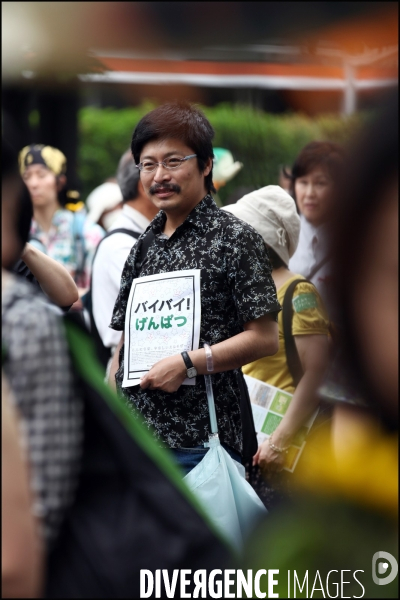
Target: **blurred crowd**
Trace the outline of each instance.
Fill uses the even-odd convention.
[[[315,140],[302,149],[292,164],[283,166],[274,184],[254,190],[242,190],[223,207],[217,191],[247,166],[235,161],[229,149],[215,148],[211,187],[218,209],[250,225],[267,251],[268,264],[281,310],[277,315],[278,351],[243,365],[243,373],[293,395],[290,407],[270,437],[260,442],[253,457],[238,456],[246,466],[246,477],[269,511],[238,559],[230,556],[227,548],[191,505],[179,483],[180,470],[164,475],[175,459],[140,438],[146,426],[139,421],[138,432],[126,441],[126,454],[148,443],[142,468],[137,462],[122,473],[118,485],[129,488],[134,498],[146,498],[143,514],[153,545],[138,535],[130,568],[213,568],[236,563],[237,568],[316,569],[325,574],[331,569],[366,569],[376,551],[385,550],[397,558],[398,268],[398,91],[388,96],[371,122],[346,148],[332,142]],[[160,211],[146,187],[129,145],[132,132],[127,131],[127,150],[121,157],[113,179],[106,180],[81,203],[66,203],[62,193],[68,177],[68,159],[61,150],[37,142],[19,148],[17,127],[4,114],[2,141],[2,514],[2,592],[4,597],[62,597],[71,557],[85,543],[69,523],[83,505],[83,486],[105,495],[112,525],[123,508],[112,493],[112,479],[102,479],[103,463],[95,464],[96,446],[89,457],[89,443],[102,445],[106,463],[108,447],[124,438],[122,415],[115,434],[90,421],[93,408],[88,399],[88,386],[98,402],[113,407],[109,413],[132,412],[120,386],[116,394],[114,362],[121,350],[121,332],[110,327],[125,265],[134,245]],[[175,520],[185,524],[176,536],[186,540],[174,557],[167,530],[160,526],[161,505],[170,497]],[[314,412],[318,411],[294,474],[285,469],[289,447]],[[99,543],[118,574],[122,566],[107,535],[125,536],[123,527],[111,525]],[[396,581],[382,587],[365,584],[367,597],[397,597]],[[127,597],[123,582],[120,587],[103,588],[96,597]],[[93,590],[82,584],[79,597],[93,597]],[[100,524],[89,520],[84,536]],[[349,584],[347,594],[359,594],[360,588]],[[101,581],[102,564],[92,568]]]

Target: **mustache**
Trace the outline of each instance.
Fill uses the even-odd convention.
[[[149,189],[149,193],[152,195],[156,194],[159,190],[166,190],[173,191],[177,193],[180,193],[181,189],[179,185],[175,184],[172,184],[167,183],[163,184],[156,184],[152,185]]]

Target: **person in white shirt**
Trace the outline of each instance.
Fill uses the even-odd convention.
[[[110,228],[107,236],[99,246],[92,266],[92,304],[93,318],[100,337],[104,346],[111,349],[111,355],[120,340],[121,332],[109,328],[115,302],[119,292],[123,267],[132,247],[136,242],[137,237],[145,230],[158,211],[154,205],[145,194],[139,178],[139,171],[135,165],[130,149],[121,158],[117,173],[117,180],[122,192],[123,204],[122,213]],[[122,229],[136,233],[136,238],[128,233],[116,232],[110,236],[110,232]]]
[[[329,302],[330,260],[328,254],[328,244],[326,228],[330,215],[336,182],[344,162],[345,153],[343,148],[336,143],[321,141],[314,141],[305,146],[298,155],[292,168],[292,194],[296,202],[300,215],[301,223],[299,243],[296,251],[289,262],[289,270],[301,274],[312,282],[317,288],[329,313]]]

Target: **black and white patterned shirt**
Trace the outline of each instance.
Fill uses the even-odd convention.
[[[253,228],[229,213],[218,208],[211,196],[207,194],[168,239],[162,232],[167,215],[161,210],[132,249],[125,264],[122,274],[120,291],[116,301],[110,328],[123,331],[128,298],[132,283],[137,276],[135,269],[136,258],[147,230],[152,226],[155,237],[143,261],[139,277],[181,270],[201,269],[201,311],[200,348],[206,342],[213,345],[226,340],[242,332],[244,323],[270,313],[277,315],[281,308],[278,302],[267,252],[262,238]],[[172,447],[192,447],[208,441],[209,425],[209,415],[204,378],[199,375],[195,386],[181,386],[174,394],[158,390],[143,390],[138,386],[121,388],[124,366],[124,347],[120,353],[120,366],[116,375],[117,384],[130,406],[137,408],[162,444]],[[240,394],[237,377],[237,369],[212,375],[214,393],[220,440],[241,454],[242,448],[242,432],[240,412]]]
[[[40,518],[48,550],[56,538],[67,509],[71,505],[77,485],[82,448],[83,415],[82,410],[83,405],[76,385],[62,323],[59,310],[55,308],[29,283],[23,281],[21,277],[8,275],[8,283],[2,288],[2,341],[6,356],[4,366],[21,420],[26,440],[30,465],[31,483],[34,494],[33,512]]]

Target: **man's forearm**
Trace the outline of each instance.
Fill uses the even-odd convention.
[[[275,354],[278,349],[278,325],[269,314],[256,320],[245,324],[244,331],[229,339],[212,346],[214,368],[212,373],[216,373],[234,369],[265,356]],[[144,389],[161,389],[167,392],[175,392],[180,386],[186,377],[186,366],[180,354],[176,354],[170,357],[161,360],[154,364],[147,374],[142,377],[140,385]],[[205,352],[203,348],[188,353],[199,375],[207,374]]]
[[[248,329],[227,340],[211,346],[214,366],[214,373],[235,369],[266,356],[272,355],[276,353],[278,349],[278,325],[271,319],[265,328],[261,330],[257,329]],[[204,349],[194,350],[188,353],[199,374],[207,374],[206,358]]]
[[[296,389],[286,414],[279,425],[274,434],[274,441],[279,447],[288,445],[292,440],[294,436],[319,406],[319,400],[316,391],[321,381],[321,374],[312,372],[305,372]]]
[[[323,379],[328,363],[328,336],[320,335],[295,336],[296,346],[304,373],[297,386],[287,412],[276,430],[274,434],[274,442],[279,446],[286,446],[304,423],[309,418],[319,405],[317,391]]]
[[[78,300],[78,289],[73,279],[66,269],[56,261],[28,243],[25,247],[24,251],[21,257],[27,266],[38,281],[44,293],[57,305],[62,307],[69,306]]]

